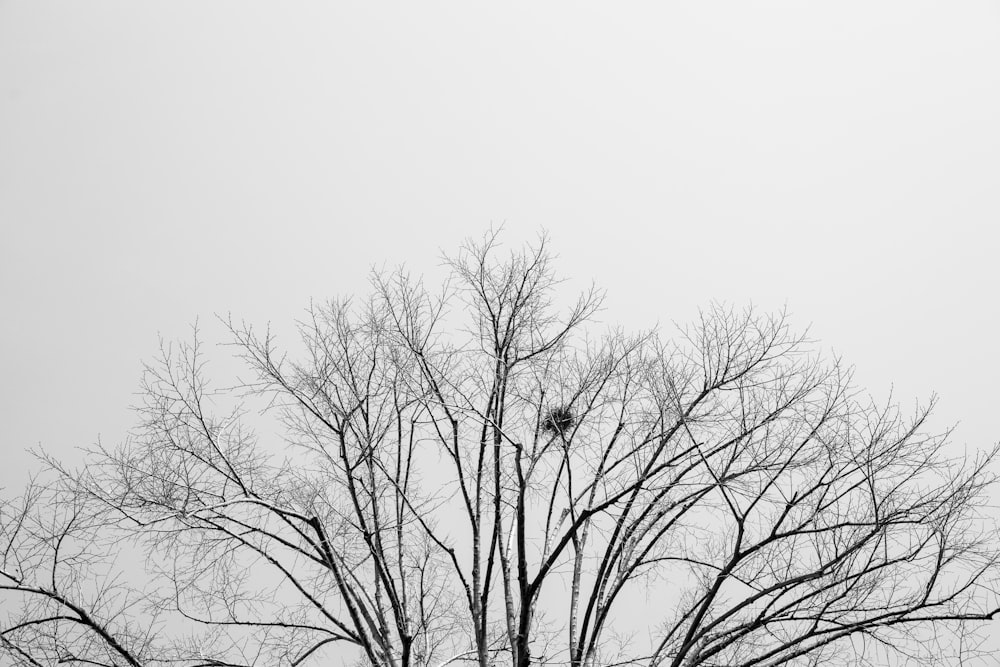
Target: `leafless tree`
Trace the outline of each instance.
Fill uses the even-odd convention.
[[[46,458],[49,473],[0,509],[0,652],[9,665],[308,665],[340,660],[395,667],[479,664],[604,666],[946,664],[977,656],[976,636],[998,612],[998,544],[986,502],[996,448],[973,457],[957,456],[944,434],[928,434],[929,406],[910,414],[866,400],[852,389],[849,370],[820,360],[784,317],[714,306],[668,341],[655,332],[587,334],[602,298],[592,289],[562,309],[546,243],[504,255],[493,233],[449,259],[450,281],[436,293],[402,273],[376,275],[366,302],[336,301],[309,309],[296,350],[282,352],[272,334],[226,319],[234,345],[252,375],[233,390],[210,390],[199,342],[166,347],[145,375],[139,427],[118,447],[94,447],[81,471]]]

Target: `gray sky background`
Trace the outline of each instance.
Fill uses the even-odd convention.
[[[512,246],[548,228],[564,275],[609,289],[603,322],[633,327],[687,320],[712,298],[791,310],[795,322],[857,367],[858,382],[879,397],[891,388],[905,405],[939,392],[938,427],[961,421],[955,446],[985,447],[999,439],[997,226],[1000,195],[1000,3],[991,2],[864,2],[452,3],[61,2],[0,0],[0,449],[0,486],[20,487],[32,465],[22,450],[40,443],[55,453],[126,434],[142,361],[156,353],[158,336],[186,336],[191,322],[201,316],[209,341],[221,340],[211,314],[228,311],[254,322],[286,325],[313,299],[363,292],[369,267],[404,262],[415,272],[434,271],[440,252],[503,222]]]

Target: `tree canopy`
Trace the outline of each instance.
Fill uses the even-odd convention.
[[[357,664],[393,667],[461,665],[704,666],[955,664],[978,656],[978,637],[1000,608],[995,517],[986,508],[996,447],[967,457],[927,424],[933,403],[910,412],[874,402],[852,386],[850,369],[820,356],[784,316],[713,304],[692,324],[672,332],[598,332],[593,324],[602,296],[594,289],[563,305],[546,240],[509,253],[492,233],[449,256],[450,280],[433,290],[404,272],[374,274],[368,298],[313,305],[298,326],[301,339],[286,349],[269,332],[226,318],[231,343],[249,375],[231,389],[212,386],[201,340],[166,345],[144,375],[136,429],[119,446],[93,446],[80,470],[43,456],[47,471],[0,509],[0,664],[176,666]]]

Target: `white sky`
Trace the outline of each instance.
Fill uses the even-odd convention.
[[[416,273],[435,269],[440,251],[505,220],[509,245],[532,239],[541,227],[549,229],[565,275],[609,289],[605,323],[636,327],[687,319],[712,298],[776,308],[787,303],[797,323],[857,366],[859,382],[880,397],[892,386],[905,405],[936,391],[942,396],[937,426],[961,421],[955,446],[985,447],[997,440],[1000,309],[996,226],[1000,203],[1000,3],[990,2],[862,2],[452,3],[67,2],[0,0],[0,452],[0,486],[20,487],[31,465],[21,450],[39,443],[54,452],[125,436],[142,360],[154,356],[158,335],[182,337],[197,316],[215,341],[212,313],[229,311],[255,322],[288,323],[313,299],[364,291],[369,266],[406,262]]]

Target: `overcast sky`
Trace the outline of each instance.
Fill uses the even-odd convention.
[[[564,275],[609,289],[603,323],[640,327],[686,320],[711,298],[791,310],[794,322],[857,368],[858,382],[880,397],[891,388],[904,405],[940,393],[937,427],[961,422],[955,446],[985,447],[997,440],[1000,309],[996,227],[1000,212],[1000,3],[990,2],[791,2],[523,3],[58,2],[0,0],[0,408],[1,486],[21,486],[30,468],[22,449],[40,444],[57,453],[126,434],[142,361],[155,355],[158,336],[182,337],[199,316],[210,340],[219,340],[211,315],[230,311],[253,322],[289,323],[313,299],[363,292],[369,267],[405,263],[415,272],[434,271],[441,253],[501,222],[512,246],[548,229]]]

